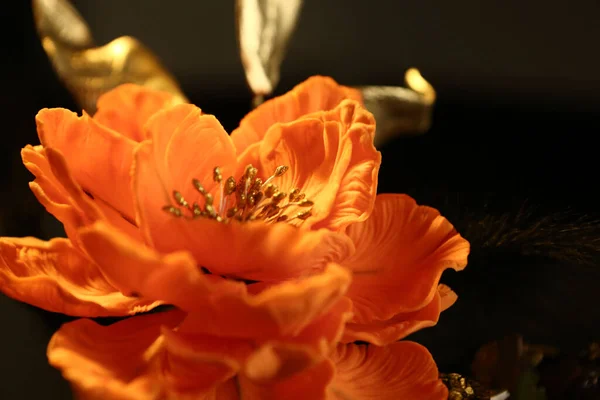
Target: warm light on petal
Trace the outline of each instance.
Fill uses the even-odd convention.
[[[141,141],[145,139],[143,128],[147,121],[157,112],[163,109],[174,105],[177,100],[171,93],[154,90],[147,87],[131,84],[123,84],[108,92],[99,97],[97,104],[97,111],[93,118],[101,124],[135,141]]]
[[[448,268],[462,270],[466,265],[469,252],[469,243],[458,234],[452,225],[433,208],[417,205],[413,199],[405,195],[378,195],[372,216],[365,222],[352,225],[348,228],[347,233],[355,243],[356,253],[342,264],[353,271],[353,282],[348,293],[354,304],[354,323],[364,324],[376,321],[384,321],[398,314],[418,311],[431,302],[436,293],[441,273]]]
[[[362,341],[371,343],[380,346],[384,346],[395,342],[421,329],[433,326],[437,323],[441,312],[451,306],[457,298],[456,294],[444,285],[440,285],[436,294],[429,304],[417,311],[405,313],[400,313],[387,320],[377,321],[373,321],[366,323],[348,323],[345,328],[343,342],[348,343],[356,341]]]
[[[438,294],[440,297],[440,301],[441,311],[444,311],[451,307],[457,301],[458,295],[448,286],[441,283],[438,287]]]
[[[303,371],[285,379],[268,382],[257,382],[243,375],[238,378],[243,400],[250,400],[283,399],[290,400],[327,400],[327,386],[332,378],[334,371],[332,364],[329,360],[323,360],[317,364]]]
[[[50,341],[48,348],[48,357],[50,364],[62,371],[63,376],[73,384],[75,391],[84,399],[116,399],[155,400],[164,399],[169,394],[164,382],[161,365],[160,336],[162,327],[174,328],[181,320],[184,313],[173,311],[137,317],[118,322],[108,326],[101,326],[89,320],[79,320],[63,325]]]
[[[194,399],[193,394],[206,394],[211,391],[217,390],[217,386],[227,382],[234,378],[240,370],[245,360],[254,349],[250,341],[207,335],[182,333],[168,329],[162,329],[164,349],[163,379],[167,387],[178,393],[179,398],[189,396]]]
[[[135,293],[144,298],[159,299],[188,311],[190,315],[181,328],[182,333],[186,331],[217,336],[221,335],[241,338],[260,337],[273,339],[298,335],[304,331],[305,342],[318,347],[322,337],[332,342],[341,335],[340,327],[348,320],[351,305],[342,298],[350,282],[350,274],[343,268],[331,263],[322,273],[300,280],[286,282],[269,287],[257,294],[248,294],[244,284],[223,279],[217,276],[204,274],[187,253],[181,252],[164,255],[142,246],[105,224],[99,223],[85,229],[80,234],[85,250],[95,259],[106,278],[125,293]],[[319,319],[330,311],[335,315],[326,320]]]
[[[153,141],[153,153],[156,164],[164,173],[164,177],[170,177],[164,184],[173,184],[179,186],[187,185],[177,190],[185,190],[191,187],[192,178],[196,178],[203,182],[212,183],[213,167],[220,166],[226,172],[232,172],[235,161],[235,151],[232,141],[216,118],[211,115],[203,115],[198,107],[188,104],[181,104],[162,111],[154,115],[148,122],[146,129],[146,136]]]
[[[25,166],[36,177],[34,181],[29,184],[32,191],[40,203],[63,224],[68,237],[77,243],[76,230],[85,224],[86,218],[82,211],[75,203],[60,181],[55,177],[42,146],[31,146],[27,145],[21,152],[22,159]],[[77,186],[73,181],[68,184],[72,187]]]
[[[246,293],[245,285],[202,273],[192,257],[186,252],[178,252],[166,254],[161,254],[150,248],[136,242],[109,225],[100,222],[79,231],[84,250],[93,258],[108,280],[116,287],[124,293],[135,294],[143,297],[161,299],[166,302],[185,308],[188,301],[193,305],[197,302],[202,303],[206,302],[212,294],[219,293],[223,295],[231,292],[236,293]]]
[[[332,230],[340,230],[353,223],[366,220],[373,208],[377,189],[377,179],[382,156],[375,148],[373,144],[375,132],[375,121],[371,113],[355,102],[345,101],[338,107],[322,116],[325,121],[340,121],[345,132],[341,141],[348,141],[351,145],[351,155],[348,166],[340,182],[332,210],[326,219],[315,224],[315,228],[325,227]]]
[[[30,188],[40,203],[64,225],[67,235],[76,245],[78,242],[77,229],[101,219],[106,221],[136,240],[141,240],[141,235],[136,226],[126,219],[116,210],[101,200],[92,198],[84,193],[72,176],[61,153],[51,148],[45,149],[41,146],[26,146],[21,153],[24,164],[29,171],[35,175],[36,179],[30,183]]]
[[[340,298],[344,293],[349,282],[349,277],[343,269],[331,264],[326,271],[319,275],[301,280],[282,283],[253,296],[239,296],[233,295],[215,296],[214,305],[199,304],[195,305],[191,304],[186,306],[194,310],[181,328],[217,335],[222,334],[234,337],[253,337],[262,340],[284,338],[293,342],[293,337],[298,337],[301,343],[317,347],[324,343],[337,340],[341,334],[341,328],[350,317],[351,304]]]
[[[356,399],[365,400],[396,400],[400,399],[423,400],[446,400],[448,396],[448,390],[438,377],[438,370],[429,352],[422,346],[416,343],[403,341],[395,343],[382,347],[371,345],[357,345],[353,344],[339,345],[331,360],[335,365],[336,372],[330,387],[331,398],[338,400]]]
[[[265,178],[280,165],[290,166],[289,172],[278,179],[277,183],[283,192],[297,188],[315,203],[311,212],[312,216],[302,224],[303,230],[313,226],[313,229],[324,228],[337,231],[354,222],[366,220],[373,207],[377,185],[377,176],[381,159],[380,153],[374,148],[373,141],[375,123],[372,115],[356,102],[345,100],[332,111],[314,113],[292,123],[273,125],[259,144],[250,147],[239,159],[239,167],[252,163],[258,166],[259,174],[263,172]],[[296,207],[288,210],[289,215],[302,210]]]
[[[134,217],[133,201],[130,188],[131,184],[130,172],[135,142],[101,125],[85,114],[79,118],[74,112],[63,109],[42,109],[36,117],[37,129],[42,145],[46,148],[53,148],[59,151],[67,161],[68,167],[79,185],[94,197],[103,200],[130,219]]]
[[[231,135],[239,155],[249,146],[262,140],[268,129],[276,123],[285,123],[293,121],[305,115],[319,111],[326,111],[334,108],[346,98],[361,102],[361,96],[358,90],[339,85],[331,78],[319,76],[315,76],[306,80],[284,95],[268,100],[246,116],[241,122],[239,128],[233,131]]]
[[[53,337],[48,347],[48,357],[51,364],[62,371],[64,377],[71,382],[78,399],[89,400],[121,399],[126,400],[240,400],[233,377],[240,368],[237,358],[243,357],[248,344],[212,337],[180,338],[173,330],[185,316],[182,312],[174,310],[135,317],[106,326],[101,326],[89,320],[80,320],[63,325]]]
[[[140,211],[140,225],[148,237],[148,241],[157,249],[164,252],[187,250],[193,254],[197,263],[215,274],[253,280],[275,281],[308,274],[321,270],[329,262],[337,262],[347,257],[354,250],[351,241],[344,235],[324,230],[312,232],[302,232],[288,224],[276,224],[268,225],[261,222],[243,223],[232,222],[226,224],[204,218],[192,220],[175,217],[162,209],[168,201],[168,190],[161,182],[161,178],[153,161],[153,151],[150,143],[145,143],[136,151],[135,172],[135,189]],[[198,198],[188,196],[190,203]],[[147,193],[155,194],[150,197]]]
[[[438,282],[445,268],[460,270],[466,265],[470,245],[436,209],[419,206],[408,195],[376,195],[381,156],[374,146],[375,119],[362,105],[360,92],[318,75],[304,82],[285,95],[268,101],[247,115],[230,137],[216,118],[165,93],[130,84],[122,85],[100,97],[94,118],[61,109],[42,109],[35,118],[41,146],[28,146],[21,151],[24,164],[36,177],[30,186],[38,200],[63,223],[69,239],[0,238],[0,290],[11,297],[51,311],[78,316],[129,316],[168,304],[168,310],[133,316],[104,327],[88,319],[63,324],[48,345],[48,359],[73,386],[75,397],[86,400],[293,400],[446,399],[448,392],[428,351],[418,343],[397,341],[418,330],[436,324],[442,312],[458,299],[454,291]]]
[[[200,194],[192,184],[193,179],[199,180],[208,192],[214,187],[213,172],[215,167],[220,167],[225,178],[234,171],[236,163],[235,150],[230,138],[216,119],[209,115],[202,115],[200,109],[192,105],[183,104],[159,112],[150,119],[146,127],[147,135],[151,140],[143,143],[137,148],[133,173],[136,202],[137,219],[149,242],[159,246],[161,240],[166,240],[165,236],[172,235],[165,225],[171,216],[162,209],[167,205],[174,204],[173,191],[177,190],[191,204],[202,199]],[[215,203],[221,199],[216,196]]]
[[[59,238],[47,242],[32,238],[0,238],[0,290],[10,297],[50,311],[71,315],[92,317],[103,316],[120,316],[146,311],[158,305],[158,302],[152,302],[125,296],[107,281],[96,266],[70,244],[70,240]]]

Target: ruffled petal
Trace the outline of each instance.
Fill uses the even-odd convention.
[[[97,111],[93,118],[101,124],[135,141],[139,142],[145,139],[143,128],[147,121],[157,112],[173,105],[179,100],[170,93],[151,89],[145,86],[141,86],[133,84],[123,84],[108,92],[99,97],[97,104]]]
[[[61,153],[54,149],[46,149],[41,146],[26,146],[21,153],[24,164],[29,171],[35,175],[36,179],[29,185],[39,202],[63,224],[68,237],[76,244],[78,244],[77,229],[100,219],[105,220],[134,239],[141,240],[141,235],[137,227],[109,205],[98,199],[93,199],[85,193],[73,178]]]
[[[90,320],[79,320],[63,325],[50,341],[47,353],[50,364],[62,371],[64,377],[72,383],[75,392],[83,399],[152,400],[163,399],[166,391],[161,372],[157,365],[159,357],[154,356],[152,349],[160,337],[162,327],[175,327],[183,317],[182,312],[173,311],[135,317],[108,326],[101,326]]]
[[[51,365],[61,370],[65,378],[71,382],[78,399],[92,400],[239,400],[238,390],[233,378],[242,365],[239,359],[244,357],[248,347],[248,343],[213,337],[184,337],[172,330],[184,319],[184,313],[175,310],[148,315],[138,316],[105,327],[88,320],[80,320],[63,325],[53,337],[48,347],[48,357]]]
[[[353,271],[353,282],[348,293],[354,304],[354,323],[365,324],[389,319],[400,313],[408,313],[420,310],[432,301],[435,295],[442,272],[449,267],[461,271],[466,265],[469,252],[469,243],[458,234],[452,225],[433,208],[420,206],[411,198],[405,195],[379,195],[372,215],[366,222],[352,225],[346,231],[356,245],[356,253],[342,264]]]
[[[95,265],[73,247],[69,240],[58,238],[47,242],[32,238],[0,238],[0,290],[11,297],[49,311],[78,316],[121,316],[147,311],[160,303],[125,296],[107,281]]]
[[[328,360],[324,360],[286,379],[264,382],[257,382],[243,375],[238,378],[242,398],[246,400],[274,400],[278,399],[295,400],[303,400],[307,399],[316,400],[323,400],[327,399],[327,387],[334,374],[333,364]]]
[[[75,231],[85,224],[86,217],[80,208],[76,205],[74,200],[65,189],[62,183],[55,177],[45,153],[47,151],[41,146],[34,146],[27,145],[21,152],[23,163],[30,172],[35,175],[36,179],[28,185],[40,203],[63,224],[68,237],[77,242]],[[73,188],[77,187],[76,182],[68,182],[69,186]]]
[[[190,219],[178,218],[162,209],[169,201],[169,191],[154,162],[154,151],[151,143],[143,143],[136,152],[134,184],[139,212],[139,224],[146,235],[147,241],[160,251],[167,252],[182,250],[190,251],[198,263],[215,274],[251,280],[274,281],[308,274],[322,270],[327,263],[340,261],[348,256],[353,250],[352,242],[344,235],[331,232],[324,229],[312,232],[303,232],[288,224],[282,223],[268,225],[260,221],[245,223],[232,222],[227,224],[204,218]],[[190,202],[197,199],[184,194]]]
[[[152,141],[153,158],[165,185],[172,190],[179,190],[184,195],[193,193],[199,196],[192,185],[192,179],[198,179],[209,191],[213,183],[213,167],[220,167],[224,176],[233,172],[236,162],[236,155],[234,146],[229,136],[215,117],[211,115],[203,115],[199,108],[190,104],[181,104],[157,113],[148,122],[146,126],[146,137]]]
[[[307,398],[326,399],[326,390],[333,374],[332,366],[327,357],[334,349],[339,340],[344,329],[345,322],[351,317],[351,303],[345,299],[340,299],[329,311],[318,318],[295,336],[285,335],[268,341],[264,344],[247,359],[244,370],[239,376],[240,388],[243,398],[258,399],[280,399],[285,392],[285,398],[300,399]],[[264,342],[267,337],[261,335],[259,342]]]
[[[294,337],[298,337],[302,344],[318,347],[324,338],[329,342],[335,342],[342,334],[342,327],[351,316],[351,303],[342,298],[350,279],[346,271],[332,263],[323,273],[302,280],[285,282],[274,286],[256,295],[241,296],[236,293],[216,296],[215,304],[185,304],[186,309],[190,308],[196,311],[185,322],[183,329],[189,326],[190,330],[217,335],[222,334],[234,337],[271,338],[294,342]]]
[[[130,172],[135,145],[134,141],[103,126],[85,114],[81,117],[70,111],[63,109],[43,109],[36,116],[37,129],[42,145],[47,148],[54,148],[64,155],[73,176],[80,186],[95,198],[99,198],[109,204],[129,219],[133,219],[134,214],[133,201],[130,188],[131,184]]]
[[[244,284],[226,280],[217,276],[204,274],[185,252],[162,255],[151,249],[142,246],[102,223],[82,230],[81,237],[85,249],[98,264],[107,279],[125,293],[135,293],[144,298],[160,299],[191,313],[179,330],[202,334],[243,338],[269,338],[273,339],[298,336],[303,331],[304,343],[316,346],[324,335],[330,342],[341,336],[341,326],[349,319],[351,304],[342,298],[351,280],[347,270],[331,263],[323,273],[300,280],[286,282],[269,287],[256,294],[249,294]],[[329,312],[336,316],[321,320]]]
[[[400,313],[387,320],[379,321],[374,321],[367,323],[348,323],[345,328],[344,333],[343,342],[348,343],[356,341],[365,341],[380,346],[384,346],[395,342],[423,328],[434,326],[438,321],[441,312],[453,304],[457,298],[456,294],[444,285],[440,285],[434,297],[430,303],[421,309],[417,311],[406,313]]]
[[[165,224],[172,217],[162,209],[169,204],[178,205],[172,194],[177,190],[191,205],[194,201],[204,206],[204,199],[192,183],[195,178],[202,184],[207,192],[211,192],[216,184],[213,179],[214,168],[219,167],[223,176],[233,173],[236,163],[235,150],[230,138],[216,119],[210,115],[202,115],[201,110],[191,104],[182,104],[159,112],[152,117],[146,126],[146,134],[151,140],[141,144],[136,151],[135,163],[133,173],[137,215],[137,221],[144,231],[147,241],[160,243],[168,233]],[[215,195],[215,202],[220,201],[219,197]]]
[[[338,231],[353,223],[366,220],[372,211],[376,197],[379,168],[381,164],[381,153],[376,150],[373,143],[375,132],[375,121],[372,114],[355,102],[344,101],[335,109],[323,115],[324,121],[340,121],[345,130],[342,140],[351,143],[351,154],[347,168],[339,184],[339,188],[329,215],[323,220],[315,224],[314,228],[326,228]]]
[[[279,313],[289,311],[296,317],[300,316],[296,328],[302,324],[307,325],[303,329],[295,330],[287,328],[276,330],[257,332],[253,340],[260,348],[246,361],[244,375],[254,381],[266,383],[288,378],[309,368],[325,359],[335,347],[342,336],[346,322],[351,318],[351,302],[341,298],[332,305],[321,309],[315,319],[311,321],[305,319],[306,311],[300,311],[305,315],[299,314],[298,310],[290,310],[290,306],[284,305]],[[281,307],[274,300],[270,307]]]
[[[277,124],[271,127],[260,144],[260,149],[250,146],[239,158],[239,167],[249,164],[257,165],[262,179],[267,178],[279,165],[285,165],[290,167],[288,172],[277,179],[276,183],[284,192],[297,187],[307,198],[314,202],[311,212],[312,216],[302,223],[303,230],[310,227],[314,229],[323,228],[338,231],[353,222],[366,220],[373,207],[377,185],[377,175],[382,157],[373,144],[375,122],[371,114],[354,101],[346,100],[332,111],[311,114],[297,121],[286,124]],[[290,216],[305,210],[297,205],[287,208],[286,214]]]
[[[239,155],[249,146],[262,140],[268,129],[276,123],[285,123],[293,121],[305,115],[319,111],[326,111],[334,108],[345,99],[351,99],[359,102],[363,100],[358,90],[339,85],[331,78],[319,76],[315,76],[308,79],[285,94],[265,102],[247,115],[241,122],[239,128],[233,131],[231,135]]]
[[[448,390],[438,377],[438,371],[435,363],[427,349],[416,343],[403,341],[391,344],[384,347],[369,345],[358,345],[350,344],[338,346],[337,352],[332,355],[332,361],[335,365],[336,371],[330,389],[333,399],[345,400],[349,399],[372,400],[395,400],[399,399],[424,400],[446,400],[448,396]]]
[[[98,223],[83,229],[79,232],[84,249],[97,264],[108,281],[124,293],[149,298],[161,299],[168,303],[177,305],[185,309],[188,302],[192,305],[197,301],[207,301],[210,296],[217,293],[223,294],[230,293],[245,293],[246,289],[244,284],[226,280],[219,277],[202,273],[193,258],[186,252],[178,252],[166,254],[162,254],[131,239],[111,226],[99,221]]]
[[[218,399],[217,393],[226,389],[230,382],[242,368],[244,361],[254,349],[249,341],[216,336],[184,333],[163,328],[162,335],[164,355],[163,360],[163,369],[165,385],[178,395],[177,399],[184,398],[197,399],[193,395],[214,396]],[[237,390],[235,390],[236,397],[233,397],[237,400]]]

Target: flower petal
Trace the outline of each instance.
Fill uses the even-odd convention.
[[[366,222],[352,225],[347,229],[347,233],[355,243],[356,253],[342,264],[353,271],[353,282],[348,293],[354,304],[355,317],[352,322],[362,324],[387,320],[398,314],[418,311],[430,303],[435,295],[442,272],[449,267],[461,271],[466,265],[469,252],[469,243],[458,234],[452,225],[433,208],[418,206],[413,199],[405,195],[379,195],[372,215]]]
[[[219,166],[222,170],[224,175],[233,172],[236,162],[235,149],[229,136],[215,117],[211,115],[203,115],[199,108],[190,104],[181,104],[156,113],[148,122],[146,126],[146,135],[153,143],[153,154],[156,165],[160,172],[166,186],[175,185],[171,190],[179,190],[184,194],[195,193],[191,183],[193,178],[200,180],[208,190],[213,182],[213,168]]]
[[[244,398],[280,398],[282,393],[290,391],[288,395],[292,398],[325,398],[327,384],[331,380],[333,369],[327,357],[334,349],[339,340],[344,329],[345,322],[351,317],[351,303],[345,299],[340,300],[331,309],[308,326],[295,336],[282,336],[274,340],[269,340],[250,356],[246,362],[245,367],[239,378],[241,391]],[[263,336],[259,342],[264,341]]]
[[[333,230],[341,230],[350,224],[366,220],[373,209],[377,190],[377,181],[379,169],[381,162],[381,153],[376,150],[373,143],[375,132],[375,121],[371,113],[355,102],[344,101],[335,109],[323,115],[324,120],[340,120],[345,128],[344,140],[348,141],[352,144],[350,161],[339,186],[332,210],[326,219],[316,224],[313,229],[324,227]]]
[[[239,223],[234,221],[226,224],[205,218],[189,219],[175,217],[162,209],[169,202],[168,191],[163,184],[159,173],[153,163],[153,151],[150,143],[143,143],[136,152],[135,171],[135,189],[139,211],[139,224],[146,235],[147,241],[160,251],[169,252],[180,250],[188,250],[193,254],[197,263],[215,274],[252,280],[273,281],[299,276],[322,270],[328,262],[337,262],[347,257],[354,250],[351,241],[344,235],[331,232],[324,229],[312,232],[303,232],[290,225],[283,223],[268,225],[261,222]]]
[[[193,179],[198,179],[209,193],[215,185],[213,178],[214,168],[218,166],[225,177],[233,172],[236,163],[235,150],[230,138],[216,119],[209,115],[202,115],[200,109],[190,104],[182,104],[159,112],[150,119],[146,127],[147,135],[151,140],[143,143],[137,148],[133,172],[134,180],[133,186],[136,199],[137,221],[144,231],[147,242],[152,243],[167,239],[165,223],[173,218],[162,209],[167,205],[176,204],[172,192],[177,191],[191,203],[197,201],[204,205],[203,199],[192,183]],[[219,197],[215,195],[215,201],[219,201]]]
[[[298,331],[290,331],[281,333],[264,331],[255,335],[254,342],[261,347],[247,360],[244,371],[244,375],[256,382],[264,382],[285,379],[318,363],[328,356],[340,340],[346,323],[351,317],[351,303],[345,299],[341,299],[320,313],[322,314],[312,321],[305,322],[306,327]],[[280,314],[291,309],[284,306],[279,312]],[[279,307],[277,303],[273,302],[270,307]],[[298,315],[298,310],[291,310],[291,313]]]
[[[128,218],[133,219],[134,214],[133,203],[130,188],[131,183],[130,172],[135,142],[101,125],[85,114],[80,118],[74,113],[64,109],[43,109],[36,116],[38,132],[42,145],[47,148],[54,148],[63,154],[74,177],[81,187],[95,198],[101,199],[112,206]]]
[[[268,129],[276,123],[285,123],[293,121],[305,115],[319,111],[325,111],[333,109],[344,99],[351,99],[361,102],[361,96],[358,90],[339,85],[329,77],[315,76],[308,79],[285,94],[265,102],[247,115],[241,122],[239,127],[230,134],[239,155],[249,146],[262,140]]]
[[[162,330],[165,355],[164,362],[164,381],[169,388],[178,394],[178,399],[187,395],[194,399],[193,394],[204,394],[209,395],[212,390],[223,389],[222,384],[228,383],[240,370],[244,361],[253,350],[252,343],[246,340],[233,339],[224,337],[182,333],[168,329]],[[238,400],[236,389],[234,399]]]
[[[351,304],[342,298],[350,279],[346,271],[332,263],[324,273],[300,280],[286,282],[274,286],[254,296],[242,296],[232,293],[215,297],[219,304],[190,304],[185,307],[201,312],[193,312],[182,326],[182,330],[188,329],[192,331],[217,335],[221,334],[233,337],[245,337],[260,338],[261,340],[286,338],[286,341],[296,342],[291,337],[301,337],[302,344],[308,344],[317,347],[324,337],[328,342],[335,342],[341,335],[341,328],[350,317]]]
[[[127,220],[117,211],[99,199],[93,199],[84,193],[82,189],[74,180],[61,153],[54,149],[46,149],[41,146],[26,146],[21,153],[24,164],[29,171],[35,175],[36,179],[30,183],[30,187],[38,200],[52,214],[63,223],[68,236],[76,245],[78,241],[76,231],[81,227],[100,219],[104,219],[136,240],[141,240],[141,235],[137,227]]]
[[[182,252],[162,255],[151,249],[142,246],[106,225],[99,223],[81,231],[81,238],[85,249],[98,264],[108,280],[125,293],[137,293],[143,298],[159,299],[177,306],[191,314],[180,328],[181,332],[243,338],[270,338],[274,340],[281,337],[296,336],[303,332],[306,339],[303,344],[318,344],[324,336],[330,341],[337,340],[341,334],[340,326],[348,320],[351,305],[342,298],[350,282],[350,275],[345,269],[331,263],[324,272],[301,280],[286,282],[272,286],[254,295],[247,293],[245,284],[228,281],[217,276],[204,274],[187,254]],[[328,312],[334,313],[328,319],[320,320]]]
[[[216,293],[226,294],[230,292],[239,293],[245,292],[245,285],[202,273],[192,257],[186,252],[177,252],[164,255],[133,240],[106,223],[100,222],[82,229],[79,233],[83,247],[99,267],[107,280],[122,292],[144,297],[158,299],[184,308],[189,300],[193,305],[195,301],[207,301],[208,297]]]
[[[75,249],[68,239],[57,238],[47,242],[32,238],[0,238],[0,289],[8,296],[47,310],[71,315],[95,317],[100,316],[121,316],[149,310],[159,304],[125,296],[106,280],[96,266]]]
[[[243,375],[238,378],[243,399],[248,400],[278,399],[295,400],[302,400],[306,399],[319,400],[323,400],[327,399],[327,386],[332,378],[334,371],[333,366],[329,360],[324,360],[309,368],[286,379],[267,382],[256,382]]]
[[[188,400],[239,400],[238,391],[232,378],[242,365],[236,360],[246,352],[247,343],[214,337],[183,337],[172,330],[184,319],[184,313],[176,310],[138,316],[104,327],[89,320],[80,320],[63,325],[53,337],[48,347],[48,356],[50,364],[61,370],[65,378],[72,383],[78,399],[159,400],[167,399]]]
[[[160,399],[165,391],[164,384],[161,380],[160,370],[151,364],[159,362],[158,357],[152,357],[152,347],[160,337],[162,326],[175,327],[184,316],[179,310],[135,317],[107,326],[101,326],[90,320],[82,319],[63,325],[50,341],[47,352],[50,364],[62,371],[64,377],[73,384],[76,393],[85,399],[121,399],[125,400]]]
[[[21,152],[22,159],[24,164],[29,171],[35,175],[36,179],[29,184],[30,188],[40,203],[63,224],[66,232],[69,238],[76,242],[77,240],[75,232],[79,227],[84,225],[86,217],[65,189],[62,183],[54,176],[45,153],[47,151],[41,146],[34,146],[27,145]],[[71,187],[77,187],[76,182],[70,182]]]
[[[157,112],[175,104],[178,99],[168,92],[164,92],[133,84],[123,84],[108,92],[99,97],[97,104],[97,111],[93,118],[101,124],[135,141],[139,142],[145,139],[143,127],[150,118]]]
[[[452,306],[457,301],[458,297],[456,293],[448,286],[443,284],[439,284],[437,293],[440,297],[440,304],[442,312],[446,310]]]
[[[347,343],[357,341],[365,341],[380,346],[384,346],[395,342],[423,328],[434,326],[438,321],[441,312],[450,306],[457,298],[456,294],[444,285],[440,285],[434,297],[430,303],[418,311],[398,314],[389,319],[382,321],[374,321],[367,323],[348,323],[345,328],[343,342]]]
[[[314,204],[311,211],[312,215],[309,219],[303,222],[302,228],[325,228],[337,231],[351,223],[365,220],[373,208],[377,184],[377,177],[381,156],[373,145],[375,123],[372,115],[354,101],[346,100],[332,111],[311,114],[297,121],[286,124],[277,124],[271,127],[260,144],[260,151],[250,147],[239,159],[240,166],[252,163],[259,166],[259,173],[265,174],[260,178],[267,178],[279,165],[286,165],[290,167],[289,171],[278,179],[277,183],[283,191],[298,187]],[[291,207],[286,214],[291,215],[304,209],[298,207]],[[253,159],[258,153],[260,160]]]
[[[434,361],[427,349],[416,343],[404,341],[394,343],[384,347],[369,345],[339,345],[337,351],[332,357],[336,372],[330,387],[334,399],[387,400],[407,399],[416,400],[447,400],[448,390],[438,377],[438,371]]]

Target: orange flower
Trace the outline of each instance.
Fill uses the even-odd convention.
[[[52,339],[48,352],[50,363],[63,370],[63,374],[73,383],[74,391],[83,395],[85,399],[151,400],[158,399],[216,399],[220,400],[315,399],[341,400],[352,399],[379,399],[386,400],[409,399],[446,399],[449,393],[439,379],[436,366],[427,350],[414,342],[399,342],[383,347],[369,345],[341,344],[334,348],[329,357],[307,367],[301,373],[291,374],[303,357],[293,348],[269,344],[256,348],[250,348],[247,343],[202,335],[188,335],[171,330],[183,318],[175,311],[137,317],[104,327],[87,320],[81,320],[66,324]]]
[[[434,362],[425,349],[413,343],[393,343],[418,329],[435,324],[441,311],[451,305],[457,296],[438,281],[445,268],[463,269],[470,246],[436,210],[418,205],[406,195],[375,195],[381,157],[372,144],[376,121],[359,103],[358,92],[317,76],[251,112],[229,137],[215,118],[188,104],[174,104],[169,95],[130,85],[121,86],[100,99],[95,117],[81,116],[62,109],[42,110],[37,117],[41,145],[23,149],[24,163],[37,179],[30,184],[39,201],[64,224],[69,240],[0,239],[0,289],[12,297],[54,311],[81,316],[128,315],[168,303],[182,310],[137,317],[103,328],[83,319],[62,327],[49,346],[49,359],[88,398],[232,398],[240,390],[245,398],[307,398],[443,398],[448,393],[438,379]],[[359,340],[386,347],[354,345]]]
[[[444,399],[448,392],[438,378],[434,362],[426,349],[414,343],[400,342],[384,347],[338,343],[350,314],[350,301],[343,296],[351,277],[346,269],[331,264],[322,274],[269,287],[250,296],[253,287],[203,274],[186,252],[163,256],[152,250],[136,246],[130,239],[100,222],[81,232],[83,244],[110,281],[119,281],[123,292],[162,298],[186,312],[170,311],[128,319],[104,328],[86,319],[67,324],[54,336],[47,350],[51,364],[61,369],[83,398],[138,399],[276,399],[280,398],[351,399],[381,398]]]

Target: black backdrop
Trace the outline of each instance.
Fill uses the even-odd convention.
[[[408,192],[420,202],[438,207],[474,244],[470,265],[463,274],[446,273],[443,279],[459,293],[459,302],[443,315],[438,326],[418,334],[413,338],[429,345],[442,370],[466,371],[475,349],[485,341],[513,332],[523,332],[528,340],[573,347],[599,336],[600,311],[592,300],[599,276],[597,269],[571,258],[527,251],[527,243],[518,243],[500,250],[486,244],[486,232],[479,226],[484,217],[515,216],[525,203],[531,205],[538,217],[568,210],[575,214],[597,215],[597,147],[600,107],[600,62],[598,50],[600,3],[590,0],[569,3],[556,1],[508,1],[419,2],[339,0],[335,1],[308,0],[284,66],[280,93],[312,74],[329,74],[345,85],[373,84],[402,85],[403,70],[414,65],[436,86],[439,96],[432,131],[422,137],[398,139],[382,147],[384,163],[380,177],[380,192]],[[222,1],[90,0],[73,2],[89,22],[99,43],[124,34],[135,36],[152,48],[179,79],[187,95],[207,112],[215,113],[231,131],[251,104],[236,50],[233,22],[233,1]],[[0,152],[0,234],[10,236],[40,236],[48,239],[61,228],[45,214],[28,189],[29,174],[20,163],[19,149],[28,143],[37,143],[33,117],[40,107],[76,107],[56,78],[35,35],[29,2],[24,0],[3,3],[0,9],[2,37],[0,111],[2,124]],[[50,336],[66,318],[23,305],[0,295],[0,399],[69,398],[68,386],[45,361],[45,347]],[[563,247],[577,246],[594,238],[567,238],[558,233],[555,239],[568,241]]]

